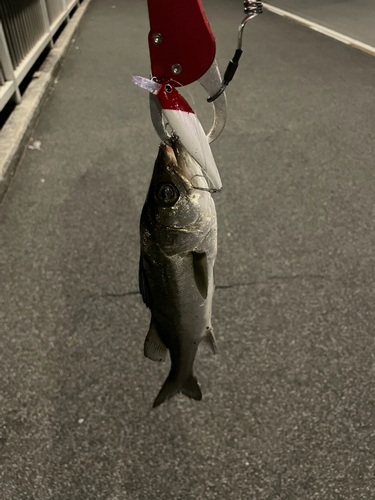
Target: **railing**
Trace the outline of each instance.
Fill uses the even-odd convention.
[[[81,0],[0,0],[0,112],[11,98],[19,104],[21,97],[19,86],[47,45],[53,46],[53,38],[62,24],[68,20],[71,12]]]

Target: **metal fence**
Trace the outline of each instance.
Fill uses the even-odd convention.
[[[53,38],[56,32],[65,21],[69,19],[72,9],[83,0],[0,0],[0,112],[11,98],[19,103],[21,99],[19,86],[47,45],[53,46]]]

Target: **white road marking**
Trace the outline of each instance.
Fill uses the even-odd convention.
[[[264,8],[272,12],[277,14],[294,20],[308,27],[325,35],[333,38],[341,42],[374,55],[375,55],[375,47],[369,45],[352,38],[336,31],[332,30],[314,22],[308,20],[302,17],[298,16],[279,8],[270,5],[266,3],[263,3]]]

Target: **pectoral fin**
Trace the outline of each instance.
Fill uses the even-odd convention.
[[[206,299],[208,294],[208,274],[207,255],[205,252],[201,253],[196,252],[192,252],[193,260],[194,275],[197,288],[204,299]]]
[[[150,327],[145,340],[144,347],[144,355],[150,359],[154,361],[165,361],[167,350],[167,348],[160,338],[152,318],[151,319]]]

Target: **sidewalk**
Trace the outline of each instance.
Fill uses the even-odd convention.
[[[34,128],[44,104],[54,86],[55,77],[58,71],[66,53],[69,48],[81,19],[85,12],[90,0],[86,0],[83,4],[74,4],[70,2],[66,9],[61,9],[61,14],[70,18],[57,20],[52,32],[47,30],[50,36],[56,37],[61,28],[59,36],[53,47],[40,65],[41,56],[36,60],[25,79],[32,78],[22,96],[21,103],[17,105],[1,125],[0,136],[0,204],[15,173],[18,164],[30,139],[30,134]],[[32,63],[45,45],[36,44],[40,48],[27,55],[22,64],[26,62],[26,66]],[[43,44],[48,42],[45,36]]]
[[[244,52],[237,74],[228,89],[229,114],[226,129],[212,148],[225,186],[215,198],[219,228],[213,320],[219,355],[199,351],[196,371],[204,395],[200,404],[180,395],[154,411],[150,408],[170,365],[153,363],[143,356],[143,344],[150,317],[138,293],[139,219],[159,144],[151,124],[147,95],[131,83],[131,75],[149,75],[146,2],[91,0],[32,136],[41,149],[27,149],[0,208],[0,490],[6,499],[100,500],[285,499],[371,499],[375,489],[373,441],[374,377],[374,196],[375,66],[371,56],[267,11],[255,19],[244,34]],[[205,0],[204,6],[217,40],[218,64],[223,71],[235,51],[237,25],[242,17],[242,5],[224,0]],[[201,117],[207,123],[211,113],[200,90],[191,89]]]

